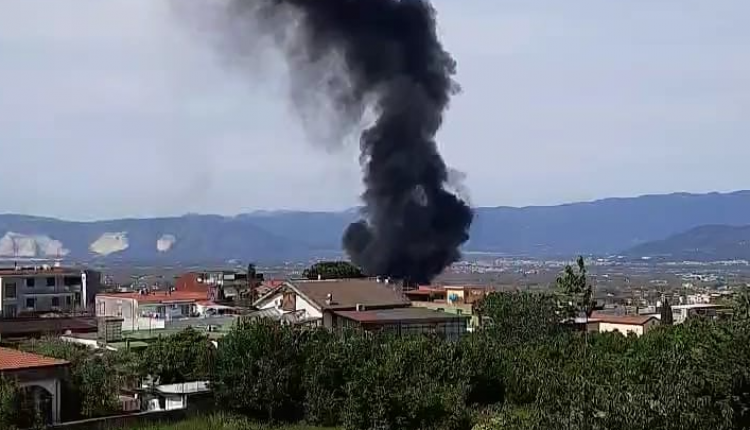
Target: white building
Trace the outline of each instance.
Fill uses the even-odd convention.
[[[31,267],[17,267],[0,269],[0,308],[3,318],[12,318],[25,314],[36,314],[46,312],[85,312],[93,302],[100,285],[100,273],[93,271],[44,265]]]
[[[698,303],[693,304],[677,305],[672,306],[673,321],[676,325],[684,322],[689,318],[698,316],[712,318],[718,317],[720,312],[727,307],[718,304]]]
[[[190,397],[201,395],[206,395],[211,392],[208,381],[194,381],[190,382],[160,385],[156,386],[154,391],[158,398],[152,400],[148,405],[148,410],[169,410],[186,409],[188,406],[188,401]]]
[[[398,284],[390,284],[367,279],[343,279],[339,280],[314,280],[288,281],[259,299],[253,304],[260,310],[272,311],[281,314],[294,314],[296,320],[307,321],[321,321],[327,327],[331,326],[332,311],[341,311],[361,309],[390,309],[410,306],[410,302],[401,292]],[[329,320],[323,321],[325,315]]]
[[[655,315],[612,315],[599,313],[595,313],[588,319],[587,326],[588,331],[603,332],[608,332],[617,331],[624,335],[633,334],[640,336],[644,334],[661,323]]]

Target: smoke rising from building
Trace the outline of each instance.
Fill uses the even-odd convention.
[[[327,121],[335,132],[329,138],[340,139],[362,124],[369,115],[373,117],[359,136],[365,188],[361,221],[351,224],[344,233],[343,245],[353,262],[369,274],[406,279],[415,282],[428,282],[460,257],[459,247],[466,241],[473,214],[468,204],[449,189],[450,171],[437,149],[435,138],[451,96],[459,89],[453,78],[456,62],[443,48],[437,36],[434,8],[425,0],[225,0],[222,46],[245,61],[251,61],[262,39],[271,40],[283,51],[289,68],[292,98],[307,129],[316,127],[308,113],[326,112]]]

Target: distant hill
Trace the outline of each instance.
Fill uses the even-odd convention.
[[[694,228],[682,233],[677,234],[664,239],[646,243],[636,246],[625,252],[627,256],[659,258],[672,261],[715,261],[739,259],[750,260],[750,226],[707,225]]]
[[[109,262],[186,263],[222,262],[230,260],[269,262],[301,260],[317,257],[341,256],[340,237],[347,224],[358,217],[355,209],[341,212],[266,211],[230,217],[211,215],[188,215],[180,217],[145,219],[126,219],[92,222],[76,222],[22,215],[0,215],[0,258],[14,257],[45,258],[63,257],[76,260]],[[554,206],[477,208],[470,239],[464,250],[531,257],[570,256],[576,254],[613,254],[674,235],[702,225],[750,225],[750,190],[730,193],[652,195],[633,198],[616,198]]]

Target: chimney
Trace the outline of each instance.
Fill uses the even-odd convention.
[[[326,305],[330,306],[333,302],[333,297],[331,293],[328,293],[326,299]]]
[[[365,306],[362,304],[356,304],[355,308],[357,312],[361,312],[365,310]]]
[[[318,281],[322,280],[322,275],[320,274],[318,274],[317,279],[318,280],[320,280]]]

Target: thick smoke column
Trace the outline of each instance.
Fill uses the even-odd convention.
[[[466,241],[473,214],[467,203],[446,188],[449,181],[448,169],[436,147],[435,138],[451,95],[458,89],[452,77],[455,73],[455,61],[443,48],[437,36],[434,8],[424,0],[230,0],[229,10],[236,24],[250,17],[261,32],[272,33],[285,50],[290,64],[294,99],[304,100],[322,89],[335,106],[338,116],[331,121],[358,122],[369,107],[376,116],[374,123],[362,133],[360,141],[365,185],[363,219],[350,225],[344,234],[343,245],[353,261],[371,275],[382,275],[427,283],[460,256],[459,246]],[[337,58],[342,70],[337,74],[319,67],[324,58]],[[310,85],[312,75],[324,80],[325,85]]]

